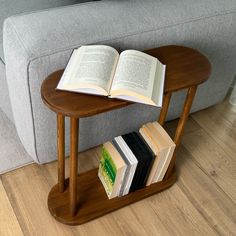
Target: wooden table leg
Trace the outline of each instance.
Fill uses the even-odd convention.
[[[174,141],[176,145],[176,148],[166,174],[165,177],[166,178],[167,178],[172,175],[171,174],[173,170],[174,164],[175,166],[176,155],[181,139],[185,126],[187,121],[192,104],[197,88],[197,86],[193,86],[189,88],[188,91],[183,109],[182,113],[179,120],[177,128],[175,134]]]
[[[167,92],[169,93],[164,94],[163,105],[160,113],[159,120],[158,119],[159,124],[163,126],[165,121],[168,110],[169,105],[172,93],[171,92]]]
[[[57,142],[58,160],[58,180],[59,192],[64,192],[65,188],[65,118],[63,115],[59,114],[57,114]]]
[[[70,205],[70,212],[72,216],[76,215],[77,209],[77,184],[78,166],[78,162],[77,158],[78,152],[78,140],[79,124],[79,120],[76,118],[71,117],[70,120],[70,138],[71,136],[70,143],[70,176],[69,185]]]

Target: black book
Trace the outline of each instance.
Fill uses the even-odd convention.
[[[150,149],[147,145],[136,132],[131,132],[133,133],[126,134],[122,136],[125,141],[134,154],[138,161],[138,163],[134,177],[130,188],[130,192],[131,192],[144,187],[154,159],[154,155]]]
[[[137,167],[135,172],[134,177],[131,184],[130,191],[128,192],[136,191],[134,190],[138,189],[138,181],[140,178],[141,173],[143,169],[144,164],[143,161],[142,155],[140,155],[140,148],[133,136],[132,133],[130,133],[128,134],[122,135],[122,137],[133,153],[138,161]]]
[[[139,173],[139,175],[137,175],[135,191],[136,190],[144,187],[143,181],[146,169],[147,164],[149,160],[146,158],[141,144],[140,141],[135,133],[132,133],[131,135],[133,140],[134,140],[136,147],[138,153],[136,155],[135,153],[135,157],[137,155],[141,156],[139,158],[139,160],[141,164],[141,169]]]
[[[146,185],[146,183],[153,165],[155,159],[155,155],[154,153],[147,143],[139,133],[136,133],[138,137],[140,143],[145,151],[145,156],[149,157],[146,165],[145,169],[143,173],[144,174],[142,178],[143,178],[143,183],[145,187]]]
[[[139,180],[140,181],[140,185],[141,187],[145,187],[146,186],[146,182],[150,172],[152,165],[154,161],[155,157],[154,153],[152,151],[145,141],[143,140],[139,134],[135,133],[134,137],[135,137],[141,148],[142,152],[142,156],[143,156],[145,161],[144,163],[144,167]]]

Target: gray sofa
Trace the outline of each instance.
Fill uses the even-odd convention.
[[[43,163],[55,160],[56,156],[56,118],[54,113],[50,111],[43,105],[40,95],[40,86],[44,78],[54,71],[65,67],[73,49],[85,44],[107,44],[122,50],[129,48],[142,50],[169,44],[184,45],[198,49],[208,57],[212,64],[212,73],[208,82],[200,86],[193,105],[192,112],[211,106],[223,100],[236,73],[236,0],[177,0],[141,0],[105,0],[79,4],[74,4],[82,1],[58,0],[51,1],[41,0],[4,0],[0,9],[0,23],[8,16],[10,17],[4,21],[3,34],[0,28],[0,35],[3,35],[3,51],[0,37],[0,107],[14,123],[20,139],[26,150],[36,162]],[[136,129],[143,123],[156,119],[159,113],[157,108],[136,104],[129,107],[88,118],[81,119],[80,126],[80,150],[84,150],[97,145],[115,136]],[[178,117],[183,103],[184,93],[177,93],[172,99],[168,120]],[[69,146],[69,136],[66,132],[66,151],[68,156]],[[20,12],[33,11],[33,12],[10,16]],[[68,120],[66,124],[68,131]],[[50,9],[37,11],[46,8]]]

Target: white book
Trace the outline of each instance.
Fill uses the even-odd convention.
[[[124,191],[127,180],[130,174],[131,168],[132,166],[130,162],[126,157],[124,153],[121,149],[121,148],[118,143],[117,143],[115,139],[114,140],[113,138],[112,143],[117,150],[120,154],[120,155],[125,163],[126,163],[126,168],[122,182],[120,184],[120,189],[118,195],[119,197],[123,196]]]
[[[124,191],[119,194],[122,196],[123,196],[129,193],[130,187],[132,183],[133,178],[137,167],[138,162],[135,156],[126,143],[121,136],[115,138],[116,143],[118,144],[123,153],[127,160],[130,164],[130,170],[125,181],[124,182],[123,188],[124,189],[120,188]]]
[[[163,180],[165,174],[169,165],[175,146],[175,145],[171,138],[167,138],[167,136],[169,136],[164,129],[159,123],[155,122],[151,123],[149,123],[145,125],[147,128],[148,132],[150,132],[156,144],[160,149],[161,150],[160,154],[160,160],[152,180],[152,183],[158,182]],[[158,123],[157,124],[155,127],[154,123]]]
[[[165,174],[168,168],[174,152],[176,145],[165,130],[158,122],[154,122],[151,124],[153,124],[156,130],[164,139],[169,147],[168,152],[165,159],[159,174],[156,177],[157,181],[159,181],[163,180]]]

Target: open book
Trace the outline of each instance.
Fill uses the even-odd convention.
[[[115,98],[137,102],[157,106],[162,106],[165,71],[166,66],[161,63],[154,57],[142,52],[134,50],[129,50],[123,51],[120,55],[113,47],[102,45],[92,45],[90,46],[82,46],[79,48],[74,50],[67,66],[57,87],[57,89],[84,93],[107,96],[111,98]]]

